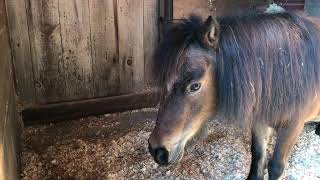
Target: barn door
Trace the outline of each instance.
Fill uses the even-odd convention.
[[[22,104],[41,105],[60,102],[84,100],[94,98],[109,97],[132,94],[143,91],[153,84],[150,69],[153,50],[158,40],[158,17],[159,11],[158,0],[6,0],[11,45],[13,52],[16,78],[17,92]]]

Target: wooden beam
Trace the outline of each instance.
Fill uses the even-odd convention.
[[[26,11],[26,5],[24,0],[5,0],[7,13],[8,23],[8,28],[10,37],[10,41],[13,59],[14,68],[15,72],[15,78],[17,95],[19,96],[20,103],[24,104],[35,103],[35,87],[34,72],[33,68],[34,64],[31,53],[30,48],[30,43],[28,29],[28,23]]]
[[[9,37],[7,25],[5,4],[4,0],[0,0],[0,179],[19,179],[19,165],[20,163],[19,150],[21,130],[21,125],[20,120],[16,112],[16,96],[14,86],[14,82],[12,68],[12,61],[11,50],[9,41]]]
[[[22,111],[22,115],[25,125],[39,124],[43,124],[47,123],[73,119],[93,115],[99,115],[107,113],[122,112],[135,109],[139,109],[149,107],[153,107],[157,105],[159,92],[158,90],[149,90],[144,92],[125,95],[93,99],[77,101],[57,103],[39,106],[34,107],[26,109]]]

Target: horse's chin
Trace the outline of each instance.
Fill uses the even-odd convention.
[[[168,163],[172,165],[177,164],[180,162],[183,157],[184,153],[184,149],[185,145],[179,145],[172,151],[174,152],[171,152],[169,157],[169,161]]]
[[[172,165],[178,164],[181,160],[183,157],[184,151],[183,151],[171,159],[169,160],[169,164]]]

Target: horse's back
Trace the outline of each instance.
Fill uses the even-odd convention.
[[[251,119],[259,121],[262,119],[273,126],[280,124],[287,124],[297,118],[302,121],[306,119],[313,118],[319,114],[320,106],[320,19],[290,12],[285,12],[276,14],[258,14],[235,17],[229,17],[221,18],[220,23],[220,31],[219,47],[217,65],[217,76],[218,86],[220,90],[218,94],[219,104],[219,111],[228,119]],[[229,88],[234,85],[237,88]]]

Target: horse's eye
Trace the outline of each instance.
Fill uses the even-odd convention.
[[[190,88],[190,92],[194,92],[200,89],[201,85],[201,83],[195,83],[191,85]]]

